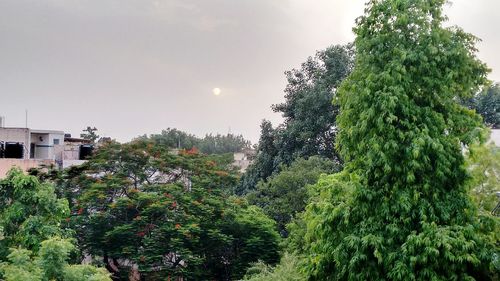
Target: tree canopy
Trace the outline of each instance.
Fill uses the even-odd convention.
[[[102,281],[111,281],[109,274],[104,268],[98,268],[91,265],[73,265],[69,263],[71,259],[70,255],[76,250],[72,240],[73,231],[70,230],[66,221],[70,214],[66,199],[57,198],[52,185],[47,183],[40,183],[36,177],[24,175],[20,170],[12,169],[6,178],[0,181],[0,242],[0,278],[7,281],[38,280],[77,281],[89,280]]]
[[[487,87],[472,97],[466,100],[465,105],[474,110],[483,117],[483,121],[485,125],[494,129],[500,129],[500,84],[496,83],[491,86]]]
[[[307,274],[311,280],[489,280],[495,248],[487,234],[492,231],[492,221],[479,215],[468,194],[470,183],[464,164],[463,147],[467,147],[477,139],[482,126],[480,117],[457,102],[459,98],[471,97],[486,81],[487,67],[476,58],[476,38],[457,27],[447,28],[442,27],[445,17],[441,10],[446,0],[421,0],[409,1],[387,0],[372,0],[367,3],[364,15],[358,19],[355,31],[356,64],[354,70],[339,89],[340,114],[337,120],[338,127],[337,146],[342,157],[346,162],[343,172],[321,179],[316,189],[320,195],[308,206],[305,217],[307,224]]]
[[[272,264],[279,260],[279,236],[275,229],[275,223],[258,208],[247,204],[244,200],[230,196],[237,176],[226,164],[213,157],[200,154],[195,150],[182,150],[176,155],[164,147],[149,141],[138,140],[127,144],[109,143],[100,147],[87,163],[77,168],[78,172],[68,172],[74,176],[65,181],[72,191],[73,211],[72,224],[76,230],[81,248],[96,258],[100,257],[115,277],[124,279],[129,277],[155,279],[161,276],[180,277],[198,280],[232,280],[241,278],[250,263],[262,260]]]
[[[138,139],[151,140],[157,145],[158,145],[170,148],[185,149],[191,149],[195,146],[201,152],[207,154],[221,154],[238,152],[246,148],[250,148],[250,141],[246,140],[242,135],[226,134],[228,135],[216,134],[208,134],[201,138],[174,128],[168,128],[159,134],[152,134],[149,136],[143,136]]]
[[[335,45],[316,53],[315,57],[310,57],[302,64],[300,69],[295,69],[285,72],[288,84],[285,89],[285,102],[271,106],[275,112],[281,113],[284,119],[283,123],[274,128],[269,121],[264,120],[261,125],[261,135],[258,145],[256,158],[243,177],[238,192],[245,193],[253,189],[260,180],[265,180],[282,167],[289,166],[296,158],[307,158],[311,156],[320,156],[336,162],[341,162],[338,154],[334,147],[334,143],[337,130],[335,123],[335,119],[338,113],[338,105],[331,104],[340,84],[352,70],[354,59],[354,51],[351,45]]]
[[[288,232],[286,226],[297,214],[303,212],[309,199],[308,191],[307,190],[309,185],[315,184],[318,180],[321,174],[330,174],[338,171],[340,167],[334,161],[316,156],[307,159],[299,158],[292,163],[289,167],[282,168],[280,172],[269,177],[267,181],[260,181],[257,185],[256,189],[247,195],[249,202],[261,207],[267,215],[276,221],[281,234],[286,237]]]

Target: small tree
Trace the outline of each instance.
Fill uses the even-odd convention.
[[[93,127],[87,126],[80,135],[80,137],[84,139],[89,140],[93,143],[94,143],[98,140],[100,136],[97,133],[98,129],[95,127]]]

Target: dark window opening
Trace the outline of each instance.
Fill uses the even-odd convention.
[[[22,143],[16,142],[18,143],[11,142],[7,142],[6,144],[5,142],[4,154],[4,158],[11,158],[20,159],[24,158],[24,146]]]
[[[94,149],[93,145],[80,145],[79,161],[80,160],[85,160],[92,155],[93,147]]]
[[[36,148],[35,143],[31,143],[30,146],[30,158],[33,158],[31,159],[35,158],[35,150]]]

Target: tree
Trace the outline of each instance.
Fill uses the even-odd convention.
[[[37,252],[43,241],[54,236],[71,237],[71,231],[66,228],[61,228],[60,225],[70,214],[67,201],[56,197],[53,186],[49,184],[41,184],[38,179],[32,176],[25,176],[20,170],[14,169],[9,172],[6,178],[0,181],[0,224],[3,238],[0,242],[0,260],[6,260],[9,253],[9,249],[13,247],[22,247],[30,251]]]
[[[480,114],[483,118],[483,122],[489,127],[496,129],[500,129],[500,84],[496,83],[475,95],[463,103],[472,109],[475,109],[476,113]]]
[[[257,183],[261,179],[266,179],[275,171],[276,167],[275,158],[277,154],[277,150],[275,142],[275,131],[272,126],[271,122],[267,120],[263,120],[260,126],[261,132],[256,156],[254,162],[248,168],[246,172],[242,176],[239,184],[236,190],[236,194],[242,195],[251,190],[253,190]]]
[[[208,134],[204,137],[200,138],[192,134],[187,133],[174,128],[168,128],[159,134],[153,134],[148,137],[145,135],[137,139],[140,140],[151,140],[157,145],[163,146],[168,148],[187,149],[191,149],[195,147],[205,154],[221,154],[238,152],[246,148],[250,148],[250,142],[241,135],[237,135],[229,134],[225,135],[217,134],[216,135]]]
[[[223,135],[219,134],[213,135],[208,133],[200,142],[197,147],[199,148],[202,153],[209,154],[219,154],[240,152],[244,149],[250,148],[250,141],[244,139],[242,135],[235,135],[231,134]]]
[[[340,163],[340,159],[333,145],[337,131],[335,121],[338,111],[338,106],[331,103],[340,84],[351,71],[353,64],[353,49],[351,45],[335,45],[316,53],[315,57],[309,57],[306,62],[302,64],[300,69],[295,69],[285,72],[288,83],[285,89],[285,102],[272,106],[274,111],[282,114],[285,121],[274,129],[269,121],[263,121],[261,128],[261,136],[258,146],[257,157],[244,176],[238,190],[243,193],[253,190],[260,180],[265,180],[274,173],[279,171],[280,167],[288,166],[297,158],[307,158],[311,156],[320,156]]]
[[[40,183],[38,179],[33,176],[26,176],[20,170],[12,169],[5,180],[0,181],[0,277],[9,281],[34,280],[58,280],[65,281],[82,280],[111,281],[106,270],[89,265],[69,265],[70,254],[75,248],[70,239],[73,232],[68,228],[61,227],[70,214],[67,201],[56,197],[53,186],[46,183]]]
[[[98,129],[95,127],[93,127],[87,126],[80,135],[81,138],[91,141],[91,143],[95,143],[99,138],[100,137],[97,133]]]
[[[276,267],[272,267],[262,262],[255,263],[252,267],[248,269],[244,279],[242,280],[257,281],[300,281],[305,280],[306,277],[303,272],[300,271],[301,261],[299,257],[286,253],[285,253],[280,262]]]
[[[296,69],[285,72],[288,83],[285,89],[285,102],[271,106],[275,112],[281,113],[285,123],[280,125],[277,131],[277,145],[279,149],[277,162],[288,165],[295,159],[299,157],[307,157],[316,155],[336,161],[340,161],[334,146],[336,131],[335,119],[338,114],[338,106],[331,103],[340,84],[352,70],[353,64],[353,50],[352,45],[333,45],[324,50],[317,52],[314,58],[310,57],[302,65],[300,70]]]
[[[111,281],[109,274],[104,268],[98,268],[91,265],[69,265],[68,261],[70,253],[75,248],[70,241],[58,238],[52,238],[42,242],[38,255],[33,259],[31,251],[19,248],[12,248],[8,258],[9,262],[0,263],[0,270],[3,274],[6,281],[17,281],[30,280],[35,281],[50,280],[73,281],[84,281],[88,280],[99,281]]]
[[[359,18],[355,30],[356,63],[353,71],[339,90],[340,115],[337,120],[339,131],[337,145],[346,166],[341,173],[329,177],[316,187],[319,196],[313,199],[306,212],[307,232],[306,236],[308,256],[306,270],[310,280],[488,280],[495,249],[487,236],[493,229],[491,219],[480,217],[468,194],[469,177],[464,165],[463,147],[467,147],[477,139],[482,126],[480,117],[458,103],[458,98],[470,97],[478,88],[486,83],[487,67],[475,57],[476,38],[457,27],[442,28],[444,17],[441,10],[446,0],[370,0],[366,6],[365,15]]]
[[[288,167],[282,168],[280,172],[269,177],[267,181],[260,181],[257,185],[256,189],[247,195],[249,202],[262,208],[266,214],[277,222],[279,232],[285,237],[287,236],[286,226],[296,214],[303,212],[307,203],[309,198],[307,190],[308,185],[315,184],[318,180],[319,176],[324,173],[330,174],[339,170],[338,165],[330,160],[314,156],[306,160],[302,158],[297,159]]]
[[[250,206],[241,199],[229,197],[236,182],[236,174],[224,163],[216,162],[219,157],[201,155],[195,150],[181,150],[176,156],[166,148],[145,140],[138,140],[127,144],[109,143],[99,148],[90,160],[79,168],[80,172],[66,181],[67,189],[72,191],[73,211],[72,224],[75,228],[82,249],[103,261],[116,278],[143,278],[155,280],[166,276],[187,278],[197,280],[232,280],[242,277],[249,264],[260,259],[270,263],[277,263],[279,237],[273,221],[265,216],[262,211],[254,206]]]
[[[468,150],[467,165],[472,177],[472,188],[471,193],[474,200],[480,210],[485,212],[490,213],[499,201],[495,193],[500,191],[500,149],[493,144],[485,145],[481,145],[475,144]]]

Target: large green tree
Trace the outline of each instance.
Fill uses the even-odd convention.
[[[116,278],[144,278],[154,280],[170,277],[181,277],[196,280],[233,280],[242,277],[249,264],[258,260],[274,263],[279,259],[278,251],[279,235],[275,229],[275,223],[258,208],[247,204],[244,200],[230,196],[237,177],[225,162],[220,163],[217,157],[203,155],[194,150],[184,150],[175,155],[163,146],[141,140],[126,144],[109,143],[99,148],[87,163],[78,168],[79,173],[67,172],[75,176],[65,180],[66,189],[72,191],[73,209],[72,222],[77,232],[82,249],[103,261]]]
[[[337,143],[342,157],[346,162],[344,172],[324,179],[317,187],[319,195],[307,209],[305,217],[308,229],[306,236],[308,253],[307,272],[311,280],[486,280],[490,278],[494,247],[486,234],[492,229],[491,220],[477,217],[477,210],[469,196],[469,177],[464,165],[463,151],[476,139],[482,125],[480,117],[457,102],[459,98],[470,97],[486,80],[487,68],[475,55],[476,38],[457,27],[445,28],[442,10],[445,0],[370,0],[366,6],[365,15],[359,18],[355,28],[356,66],[339,91],[340,114],[338,118],[339,133]]]
[[[258,182],[266,179],[281,168],[290,165],[296,158],[307,158],[311,156],[320,156],[337,162],[341,162],[334,147],[334,142],[337,131],[335,121],[339,108],[331,102],[337,91],[340,84],[351,71],[353,66],[353,49],[351,45],[335,45],[316,53],[315,57],[310,57],[302,64],[300,68],[285,72],[288,84],[285,89],[285,99],[283,103],[272,106],[273,110],[283,116],[284,122],[273,129],[270,121],[263,121],[261,127],[261,136],[258,146],[257,157],[244,176],[238,189],[239,193],[245,193],[255,188]]]
[[[341,83],[352,70],[354,61],[353,48],[351,44],[349,45],[334,45],[316,53],[315,57],[309,57],[306,62],[302,64],[300,69],[295,69],[285,72],[288,84],[285,89],[285,102],[271,106],[274,111],[281,114],[284,119],[283,123],[279,125],[276,132],[278,150],[277,163],[288,165],[295,159],[299,157],[305,158],[316,155],[339,162],[338,154],[334,147],[336,132],[335,118],[338,114],[338,106],[331,102]]]

